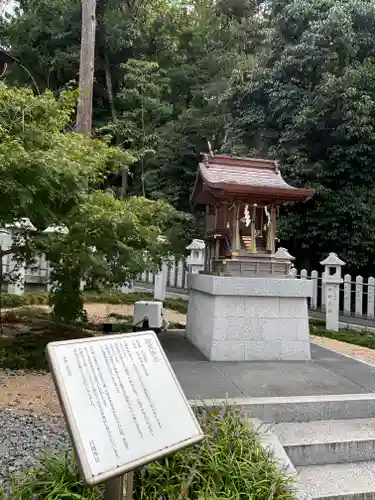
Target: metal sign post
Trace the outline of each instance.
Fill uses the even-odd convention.
[[[125,475],[115,477],[105,482],[104,487],[104,495],[103,500],[124,500],[124,498],[127,500],[133,500],[133,488],[134,472],[130,472]]]
[[[124,500],[124,475],[118,476],[110,479],[105,482],[104,487],[104,495],[103,500]],[[128,498],[125,499],[128,500]]]

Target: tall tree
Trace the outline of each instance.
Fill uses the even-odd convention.
[[[16,260],[32,262],[37,252],[43,251],[52,264],[54,278],[57,282],[55,289],[54,304],[62,319],[72,321],[81,315],[82,301],[79,284],[82,279],[96,286],[126,283],[143,270],[159,265],[162,257],[179,249],[189,228],[190,220],[179,214],[165,202],[155,202],[142,198],[132,197],[125,204],[114,198],[112,194],[89,188],[107,176],[109,171],[129,165],[134,159],[129,153],[109,146],[106,142],[73,132],[61,132],[71,125],[75,112],[75,93],[63,93],[57,100],[50,91],[36,97],[30,89],[14,89],[0,83],[0,189],[2,196],[0,207],[0,227],[15,226],[20,219],[29,218],[37,230],[30,232],[20,230],[20,238],[9,248],[0,248],[0,257],[11,253]],[[42,231],[52,225],[64,226],[68,231],[54,233],[48,236]],[[69,289],[72,307],[66,308],[67,293]],[[158,235],[167,236],[167,242],[159,243]]]
[[[211,141],[215,149],[229,150],[233,141],[230,133],[231,114],[223,97],[233,72],[252,65],[257,48],[264,35],[264,22],[258,0],[231,0],[225,3],[214,0],[194,0],[187,2],[168,0],[147,1],[143,0],[99,0],[97,7],[97,18],[93,122],[94,129],[108,129],[108,124],[129,120],[130,95],[138,87],[131,81],[136,69],[136,60],[142,70],[142,78],[147,79],[148,67],[158,66],[157,77],[152,89],[149,81],[147,91],[152,92],[154,111],[151,123],[146,123],[148,129],[137,126],[127,138],[122,132],[113,138],[128,147],[131,142],[140,152],[142,139],[150,154],[142,155],[134,168],[144,169],[145,193],[152,198],[166,197],[180,208],[189,209],[189,196],[200,152],[207,150],[207,140]],[[12,48],[12,54],[26,67],[30,69],[41,91],[47,87],[58,92],[72,80],[77,81],[79,65],[80,4],[75,0],[21,0],[21,7],[12,18],[0,23],[0,42]],[[31,83],[15,64],[6,74],[8,83]],[[142,175],[136,172],[130,179],[130,193],[142,193]],[[121,186],[121,176],[117,175],[111,182]],[[161,109],[163,105],[162,119],[154,120]],[[143,140],[145,130],[151,142]],[[134,140],[134,130],[141,135]]]
[[[375,171],[372,166],[375,159],[375,109],[374,105],[375,85],[374,46],[371,41],[375,34],[375,3],[365,0],[275,0],[271,5],[269,42],[263,57],[251,71],[242,73],[232,84],[232,112],[237,118],[234,129],[242,133],[243,142],[249,150],[280,158],[285,176],[296,185],[306,185],[316,189],[316,196],[306,204],[297,204],[289,207],[283,220],[282,236],[303,265],[314,267],[327,252],[335,251],[348,263],[349,269],[366,273],[374,271],[375,233]]]
[[[96,27],[96,0],[81,0],[82,6],[81,33],[80,61],[79,70],[79,91],[77,113],[76,131],[91,135],[92,127],[93,99],[94,72],[95,66],[95,49]]]

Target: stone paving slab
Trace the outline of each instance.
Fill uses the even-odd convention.
[[[375,368],[326,349],[312,344],[312,360],[307,362],[210,362],[180,333],[162,333],[159,338],[181,384],[188,398],[200,399],[248,397],[274,397],[368,393],[375,391]]]
[[[360,361],[330,350],[324,348],[324,347],[312,344],[312,354],[314,363],[322,368],[327,369],[341,377],[349,380],[368,391],[373,392],[375,391],[375,366]]]

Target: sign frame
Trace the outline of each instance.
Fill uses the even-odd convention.
[[[147,331],[135,332],[66,340],[50,342],[46,347],[46,354],[48,363],[65,421],[72,445],[75,452],[82,479],[87,485],[92,486],[108,481],[108,480],[128,473],[170,454],[192,445],[196,444],[202,441],[205,437],[191,406],[183,391],[170,363],[155,332],[151,330]],[[196,435],[184,440],[129,462],[93,476],[86,454],[86,449],[80,434],[77,422],[76,422],[73,409],[66,389],[62,367],[57,360],[56,351],[60,346],[73,345],[79,345],[100,342],[107,342],[112,339],[129,338],[145,336],[145,334],[153,336],[163,361],[168,370],[185,406],[192,420],[197,431]]]

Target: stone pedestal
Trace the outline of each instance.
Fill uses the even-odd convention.
[[[186,330],[187,338],[211,361],[235,361],[310,360],[310,349],[307,298],[312,295],[312,282],[290,278],[264,278],[224,277],[205,275],[189,275],[189,303]]]

